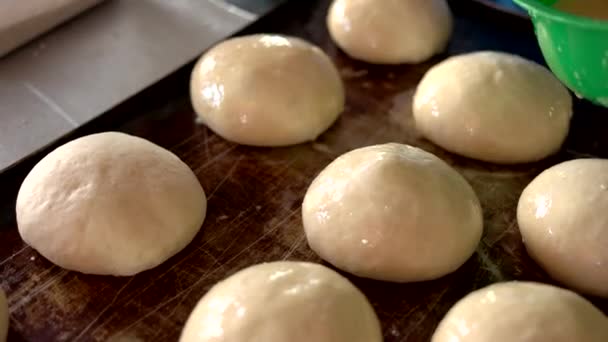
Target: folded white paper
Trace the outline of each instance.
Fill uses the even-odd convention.
[[[104,0],[0,0],[0,57],[34,38],[84,11],[89,8]]]

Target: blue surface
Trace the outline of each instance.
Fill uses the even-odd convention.
[[[503,7],[518,11],[524,13],[524,11],[511,0],[489,0]]]

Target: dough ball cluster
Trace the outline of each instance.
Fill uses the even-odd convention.
[[[345,96],[343,85],[339,73],[327,55],[317,47],[299,38],[276,35],[260,34],[229,39],[218,44],[203,55],[197,63],[192,73],[190,87],[191,100],[196,113],[211,130],[228,140],[245,145],[264,146],[280,146],[296,144],[314,140],[332,125],[344,108]]]
[[[235,342],[282,342],[286,341],[301,342],[382,342],[382,335],[379,322],[372,307],[363,294],[346,279],[335,272],[321,265],[311,263],[282,261],[254,265],[238,272],[217,284],[199,301],[187,321],[179,342],[210,342],[214,341]]]
[[[26,177],[18,193],[16,211],[19,232],[24,241],[52,262],[64,268],[90,274],[128,276],[157,266],[182,249],[193,239],[203,223],[206,212],[206,198],[203,189],[190,168],[172,153],[144,139],[117,132],[107,132],[83,137],[72,141],[56,149],[41,160]]]
[[[435,279],[456,270],[473,254],[481,238],[483,224],[480,204],[474,191],[464,178],[436,156],[412,146],[392,143],[361,148],[342,155],[326,167],[311,184],[304,198],[302,210],[304,228],[309,245],[320,256],[338,268],[362,277],[399,282],[405,282]]]
[[[117,132],[107,132],[78,138],[49,153],[27,175],[17,195],[16,214],[19,233],[24,241],[57,266],[89,274],[130,276],[162,264],[192,241],[206,218],[207,195],[192,170],[174,154],[144,139]],[[303,229],[310,248],[333,266],[356,276],[391,282],[431,281],[457,270],[474,254],[483,234],[482,207],[471,185],[453,168],[430,152],[408,145],[391,143],[358,148],[335,159],[313,180],[302,202]],[[420,81],[411,105],[416,128],[424,137],[444,149],[466,157],[499,164],[536,162],[559,151],[568,134],[573,103],[569,92],[547,69],[522,57],[495,51],[481,51],[448,58],[430,69]],[[191,103],[199,119],[216,134],[235,143],[256,146],[286,146],[312,141],[334,124],[345,107],[345,88],[335,64],[321,49],[299,38],[272,34],[257,34],[228,39],[211,48],[197,61],[190,78]],[[282,261],[252,265],[217,283],[199,300],[183,328],[179,342],[381,342],[383,338],[379,321],[370,302],[349,280],[325,266],[306,262]],[[543,172],[523,191],[517,209],[517,220],[528,253],[556,280],[583,293],[608,298],[608,160],[589,159],[564,162]],[[451,308],[435,331],[431,342],[608,342],[608,318],[579,294],[550,285],[514,281],[494,284],[468,294]],[[446,49],[453,30],[453,17],[446,0],[333,0],[325,20],[335,44],[352,58],[375,64],[421,63]],[[0,288],[0,342],[6,341],[9,321],[6,296]]]

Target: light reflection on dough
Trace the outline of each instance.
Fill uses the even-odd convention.
[[[552,202],[551,197],[547,195],[540,195],[535,198],[535,203],[536,209],[535,216],[537,219],[541,219],[545,217],[551,208]]]
[[[224,89],[223,85],[219,84],[210,84],[202,89],[201,93],[204,98],[209,102],[211,106],[215,107],[219,107],[223,99],[224,95]]]
[[[281,36],[273,35],[264,35],[266,36],[262,36],[259,40],[261,43],[267,47],[280,46],[288,47],[292,46],[291,42],[286,38]]]

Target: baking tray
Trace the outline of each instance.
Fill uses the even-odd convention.
[[[523,188],[541,171],[557,162],[583,156],[606,156],[608,152],[608,112],[583,101],[576,101],[575,115],[569,138],[560,154],[538,163],[506,167],[471,160],[448,153],[425,140],[414,130],[410,108],[414,89],[426,70],[449,55],[483,49],[510,51],[540,62],[541,58],[529,21],[494,11],[473,2],[459,0],[450,2],[456,17],[455,32],[447,53],[420,65],[374,66],[348,59],[329,39],[324,22],[328,1],[291,1],[240,33],[277,32],[303,37],[318,45],[330,55],[340,70],[347,88],[347,105],[341,119],[315,142],[286,148],[258,148],[241,146],[225,141],[204,127],[196,124],[188,95],[190,64],[100,118],[78,130],[71,138],[97,131],[118,130],[144,137],[172,150],[194,170],[208,195],[208,214],[202,230],[184,250],[160,266],[132,277],[93,276],[67,271],[53,265],[24,244],[19,237],[14,218],[15,195],[21,181],[31,167],[44,153],[30,159],[0,177],[0,284],[8,293],[11,317],[10,341],[175,341],[192,308],[213,284],[238,270],[256,263],[283,259],[321,261],[308,247],[302,231],[300,205],[308,185],[319,171],[340,154],[362,146],[390,142],[410,143],[435,153],[462,173],[476,190],[484,209],[485,233],[475,255],[454,273],[437,280],[419,283],[399,284],[362,279],[347,275],[369,298],[381,320],[385,341],[428,341],[439,320],[456,301],[471,291],[497,281],[516,279],[553,283],[527,255],[521,241],[515,218],[517,200]],[[608,314],[608,299],[590,298],[600,309]]]

